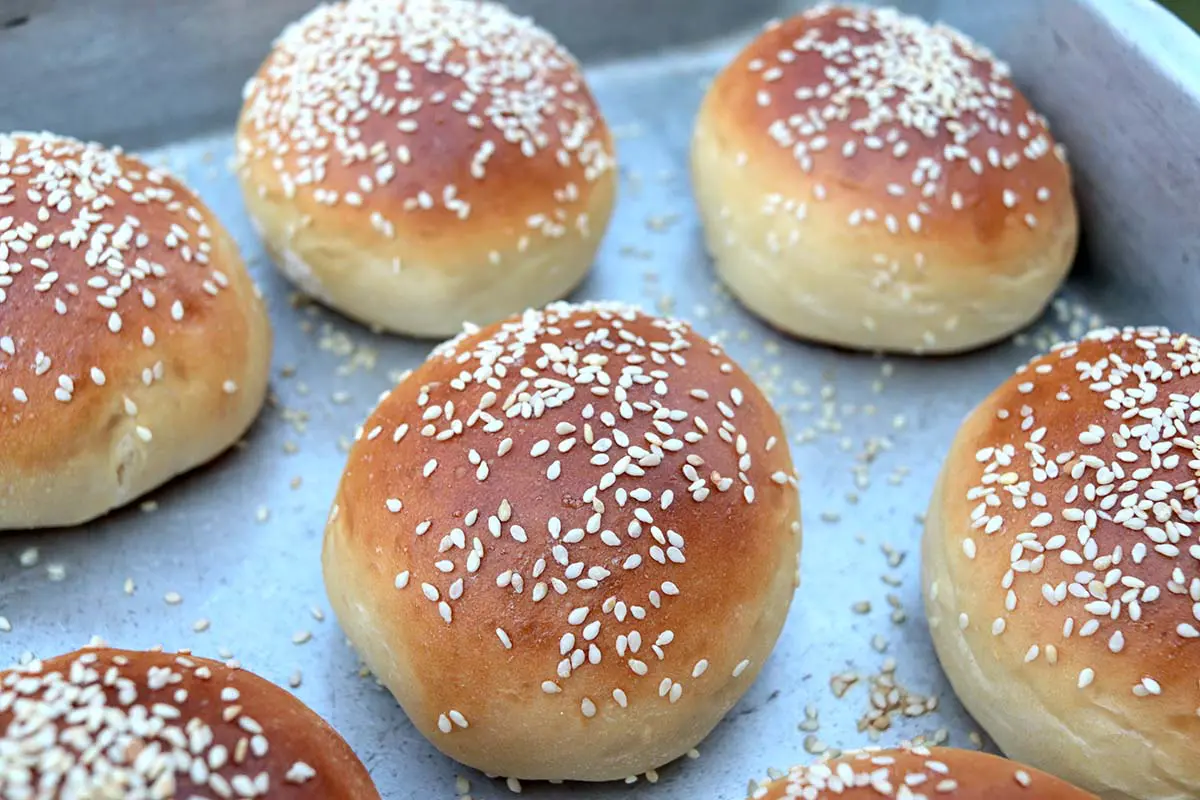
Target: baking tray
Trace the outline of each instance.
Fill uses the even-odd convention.
[[[965,747],[989,747],[951,694],[937,666],[922,615],[918,583],[920,519],[942,456],[965,412],[1033,351],[1099,323],[1161,322],[1199,331],[1200,160],[1189,139],[1200,126],[1200,40],[1166,12],[1142,0],[900,3],[904,8],[961,26],[1012,61],[1017,76],[1073,153],[1085,229],[1085,252],[1068,286],[1043,320],[1011,342],[962,358],[910,359],[851,354],[792,342],[754,322],[715,283],[692,204],[686,165],[693,116],[708,80],[768,17],[789,10],[775,2],[560,2],[513,3],[536,13],[588,64],[590,82],[616,134],[622,167],[619,207],[595,268],[577,297],[621,299],[690,319],[704,333],[716,334],[767,390],[786,420],[803,483],[805,538],[801,585],[780,644],[752,689],[695,754],[631,785],[520,787],[537,798],[744,798],[749,782],[825,750],[918,738]],[[240,447],[137,504],[81,529],[4,536],[0,547],[0,630],[0,663],[66,651],[96,636],[125,647],[162,645],[239,661],[293,691],[336,726],[365,761],[385,798],[502,797],[512,788],[444,759],[417,734],[393,700],[362,669],[328,611],[318,565],[322,527],[355,425],[402,370],[420,363],[431,344],[378,336],[300,298],[272,269],[249,227],[229,165],[240,87],[285,21],[303,12],[303,1],[215,2],[96,0],[86,3],[14,3],[27,11],[0,33],[0,74],[24,76],[0,97],[0,128],[41,127],[140,147],[187,179],[232,229],[269,299],[277,341],[269,406]]]

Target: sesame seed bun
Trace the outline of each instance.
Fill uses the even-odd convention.
[[[82,523],[126,503],[225,450],[247,429],[262,405],[268,376],[271,335],[265,308],[230,236],[203,203],[176,179],[120,151],[44,133],[0,134],[0,442],[0,530]]]
[[[1019,329],[1039,314],[1069,269],[1076,249],[1077,221],[1069,170],[1044,121],[1012,84],[1007,67],[979,45],[944,25],[931,25],[889,9],[872,10],[824,5],[768,27],[713,81],[696,122],[692,155],[692,180],[717,272],[742,302],[773,325],[798,336],[853,348],[924,353],[960,351],[985,344]]]
[[[527,779],[613,780],[635,775],[679,757],[705,737],[754,680],[779,635],[798,579],[799,505],[795,475],[780,420],[756,386],[720,349],[677,321],[653,317],[618,304],[553,305],[449,341],[380,402],[352,449],[327,527],[323,553],[326,587],[341,624],[372,670],[392,690],[418,729],[447,755],[490,774]]]
[[[351,0],[319,7],[284,31],[255,78],[249,82],[237,134],[238,172],[250,213],[279,266],[301,289],[355,319],[393,332],[441,338],[458,332],[465,321],[486,324],[566,295],[587,273],[612,211],[616,182],[610,134],[575,60],[550,34],[494,3],[459,0]]]
[[[964,423],[950,451],[930,509],[924,543],[924,577],[928,615],[941,663],[964,704],[1007,754],[1111,798],[1176,799],[1200,796],[1200,763],[1194,758],[1200,727],[1200,553],[1193,531],[1198,497],[1195,423],[1200,417],[1200,340],[1156,328],[1097,331],[1033,360],[986,399]]]
[[[998,800],[1003,797],[1024,800],[1088,800],[1094,796],[1042,772],[982,752],[954,749],[904,746],[896,749],[870,749],[850,753],[806,767],[793,768],[786,776],[761,787],[750,795],[750,800],[784,800],[791,797],[809,800],[877,800],[881,798],[967,800]]]
[[[0,673],[0,784],[6,798],[137,798],[261,797],[294,800],[367,800],[379,797],[363,765],[333,729],[288,692],[244,670],[184,653],[138,652],[104,648],[90,648]]]

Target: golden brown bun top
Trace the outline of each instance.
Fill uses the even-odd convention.
[[[770,24],[715,80],[706,103],[702,123],[715,126],[739,160],[762,176],[773,176],[782,195],[766,200],[802,217],[826,200],[835,206],[847,229],[879,227],[902,240],[921,234],[920,241],[969,239],[1024,249],[1040,227],[1051,227],[1061,207],[1072,207],[1069,172],[1061,149],[1056,147],[1045,122],[1010,80],[1008,67],[960,32],[885,8],[822,5],[783,21]],[[798,177],[803,190],[789,193],[783,188]]]
[[[45,133],[0,134],[0,430],[6,463],[42,470],[88,440],[47,445],[49,441],[71,440],[70,431],[84,431],[122,403],[122,395],[132,384],[152,386],[177,359],[187,363],[166,372],[190,372],[194,380],[212,380],[216,397],[238,391],[236,385],[225,384],[222,364],[203,364],[214,355],[241,351],[249,334],[247,316],[258,301],[223,227],[192,192],[169,175],[117,150]],[[139,435],[148,440],[154,431],[139,427]],[[137,410],[126,401],[126,412],[136,418]]]
[[[332,207],[345,208],[344,222],[363,234],[391,238],[398,228],[408,237],[433,238],[444,226],[472,232],[466,220],[486,218],[492,235],[502,227],[509,238],[574,229],[589,183],[611,171],[612,159],[610,135],[573,57],[547,32],[496,3],[467,0],[352,0],[318,7],[284,31],[256,76],[247,84],[237,146],[244,176],[278,189],[306,215],[328,215]]]
[[[45,790],[29,797],[161,798],[216,797],[263,797],[287,799],[355,800],[379,797],[365,769],[336,732],[288,692],[244,670],[191,655],[90,648],[0,673],[0,776],[11,797],[23,783]]]
[[[955,591],[972,630],[990,631],[996,647],[1025,660],[1031,678],[1051,691],[1058,680],[1110,711],[1125,709],[1162,718],[1163,724],[1200,734],[1200,543],[1196,539],[1200,429],[1192,430],[1200,419],[1200,340],[1159,328],[1099,330],[1035,359],[999,388],[969,417],[952,452],[943,499],[943,530],[963,541],[947,543],[947,552],[961,552],[963,560]]]
[[[751,800],[784,800],[788,798],[866,800],[893,798],[900,800],[1085,800],[1094,796],[1067,783],[1034,769],[986,753],[948,748],[905,747],[895,749],[863,750],[811,766],[794,768],[787,777],[776,780],[751,795]]]
[[[723,352],[679,321],[655,317],[616,303],[574,305],[559,303],[459,337],[441,347],[378,405],[353,448],[334,515],[340,514],[348,545],[368,554],[386,587],[409,636],[451,671],[470,642],[472,664],[506,670],[507,684],[572,698],[586,717],[617,692],[621,706],[649,709],[689,677],[704,675],[710,662],[740,676],[748,656],[731,652],[708,632],[739,617],[756,620],[778,570],[792,577],[796,563],[777,563],[781,545],[796,535],[797,496],[793,468],[778,416],[751,380]],[[442,711],[483,704],[493,684],[447,675],[423,683],[429,704]]]

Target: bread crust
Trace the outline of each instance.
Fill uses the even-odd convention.
[[[617,304],[554,305],[447,342],[379,403],[351,451],[326,531],[323,558],[328,595],[342,625],[374,673],[395,694],[417,728],[449,756],[491,774],[528,779],[613,780],[635,775],[683,755],[710,731],[749,686],[778,638],[796,584],[800,528],[796,480],[779,418],[753,383],[721,350],[678,322],[649,316]]]
[[[485,324],[565,296],[586,275],[609,220],[615,196],[614,154],[610,133],[577,62],[550,34],[494,3],[459,0],[353,0],[320,6],[284,31],[247,89],[237,133],[238,173],[248,208],[277,264],[301,289],[355,319],[390,331],[428,337],[454,336],[466,321]]]
[[[1010,80],[1008,68],[987,50],[951,28],[926,23],[892,10],[823,5],[768,27],[713,80],[696,121],[692,152],[693,181],[708,243],[719,274],[741,301],[776,327],[802,337],[862,349],[931,353],[957,352],[991,342],[1021,328],[1039,314],[1068,271],[1076,250],[1078,225],[1069,169],[1046,124]]]
[[[269,373],[271,330],[264,305],[228,232],[195,194],[169,174],[121,151],[46,133],[0,135],[0,163],[5,170],[0,197],[0,442],[0,530],[83,523],[132,500],[177,475],[217,456],[241,436],[261,409]]]
[[[1192,399],[1200,394],[1200,342],[1159,328],[1100,330],[1035,359],[997,389],[969,416],[952,445],[927,517],[923,565],[927,614],[941,663],[965,706],[1007,754],[1111,798],[1178,800],[1200,794],[1200,769],[1193,755],[1200,732],[1200,553],[1191,530],[1197,501]]]

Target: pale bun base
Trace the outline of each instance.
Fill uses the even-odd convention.
[[[1105,707],[1103,697],[1077,691],[1071,680],[1056,680],[1057,689],[1039,688],[1028,679],[1037,675],[1019,657],[1008,664],[994,652],[976,651],[958,623],[959,609],[971,605],[959,598],[963,590],[995,593],[993,585],[956,587],[951,566],[952,560],[961,560],[961,531],[947,531],[942,504],[947,471],[955,467],[949,459],[936,486],[927,518],[923,547],[923,590],[931,634],[941,665],[960,701],[1008,757],[1057,776],[1110,800],[1193,800],[1200,795],[1200,763],[1193,763],[1185,774],[1159,754],[1157,743],[1147,740],[1118,710]],[[970,627],[984,647],[994,640],[983,621],[973,620]]]
[[[849,209],[832,201],[807,203],[807,219],[799,220],[787,212],[764,213],[764,203],[783,180],[778,174],[759,175],[752,165],[738,166],[736,154],[723,148],[706,120],[716,110],[700,116],[691,152],[693,186],[709,248],[718,274],[736,298],[754,313],[782,331],[799,337],[855,349],[909,353],[941,354],[965,351],[991,343],[1018,331],[1039,316],[1069,271],[1078,237],[1073,206],[1056,228],[1049,246],[1023,254],[1019,263],[978,258],[987,249],[926,246],[922,280],[874,285],[882,269],[873,256],[891,250],[894,258],[913,259],[912,245],[876,226],[851,228],[845,222]],[[799,180],[786,196],[811,197],[812,186],[796,167]]]
[[[253,221],[269,254],[286,277],[305,293],[357,322],[390,332],[422,338],[448,338],[460,332],[464,323],[489,324],[529,307],[539,307],[567,296],[587,276],[608,223],[613,203],[612,183],[607,179],[591,186],[588,232],[573,228],[559,238],[530,234],[526,250],[497,245],[499,264],[489,260],[492,249],[478,245],[479,231],[457,238],[450,228],[443,231],[444,240],[436,243],[406,242],[404,232],[398,229],[393,240],[373,231],[357,238],[331,219],[328,227],[339,229],[324,231],[321,219],[301,226],[295,210],[247,190],[246,201]],[[324,212],[333,216],[346,211],[331,209]]]
[[[340,625],[370,670],[395,696],[416,728],[447,756],[487,774],[529,780],[614,781],[641,774],[682,757],[703,740],[738,701],[768,659],[784,624],[797,583],[800,534],[791,528],[799,510],[796,506],[779,508],[779,523],[786,533],[778,537],[785,549],[753,619],[738,617],[745,609],[731,609],[729,620],[714,620],[714,631],[736,631],[732,635],[713,638],[713,671],[718,663],[726,668],[744,655],[751,663],[737,679],[729,678],[701,694],[690,690],[678,704],[641,702],[620,713],[607,713],[588,720],[577,714],[564,714],[562,704],[539,692],[540,676],[528,675],[528,691],[498,691],[487,719],[472,718],[470,727],[447,737],[433,724],[440,710],[427,700],[432,688],[422,685],[405,653],[426,646],[394,611],[392,576],[383,574],[379,558],[362,548],[362,535],[354,536],[346,522],[350,514],[336,512],[327,524],[323,552],[324,581],[329,599]],[[445,654],[446,665],[462,663],[455,654]],[[347,508],[340,490],[334,508]],[[477,677],[487,682],[486,672]]]
[[[0,530],[71,526],[85,523],[133,501],[179,475],[208,462],[234,445],[252,424],[263,406],[269,378],[272,336],[266,309],[243,265],[235,244],[225,231],[214,231],[212,264],[222,266],[231,283],[226,292],[237,294],[246,337],[230,344],[227,336],[209,336],[195,325],[180,333],[177,340],[162,340],[164,375],[149,388],[136,376],[121,392],[109,381],[85,428],[44,434],[48,451],[64,453],[42,467],[8,471],[0,487]],[[213,352],[218,342],[238,347],[239,353]],[[125,411],[124,396],[138,405],[136,419]],[[139,426],[150,429],[152,441],[143,441],[136,432]],[[226,379],[237,384],[232,395],[222,389]],[[197,355],[204,354],[206,363],[199,363]],[[173,343],[181,352],[170,353]]]

